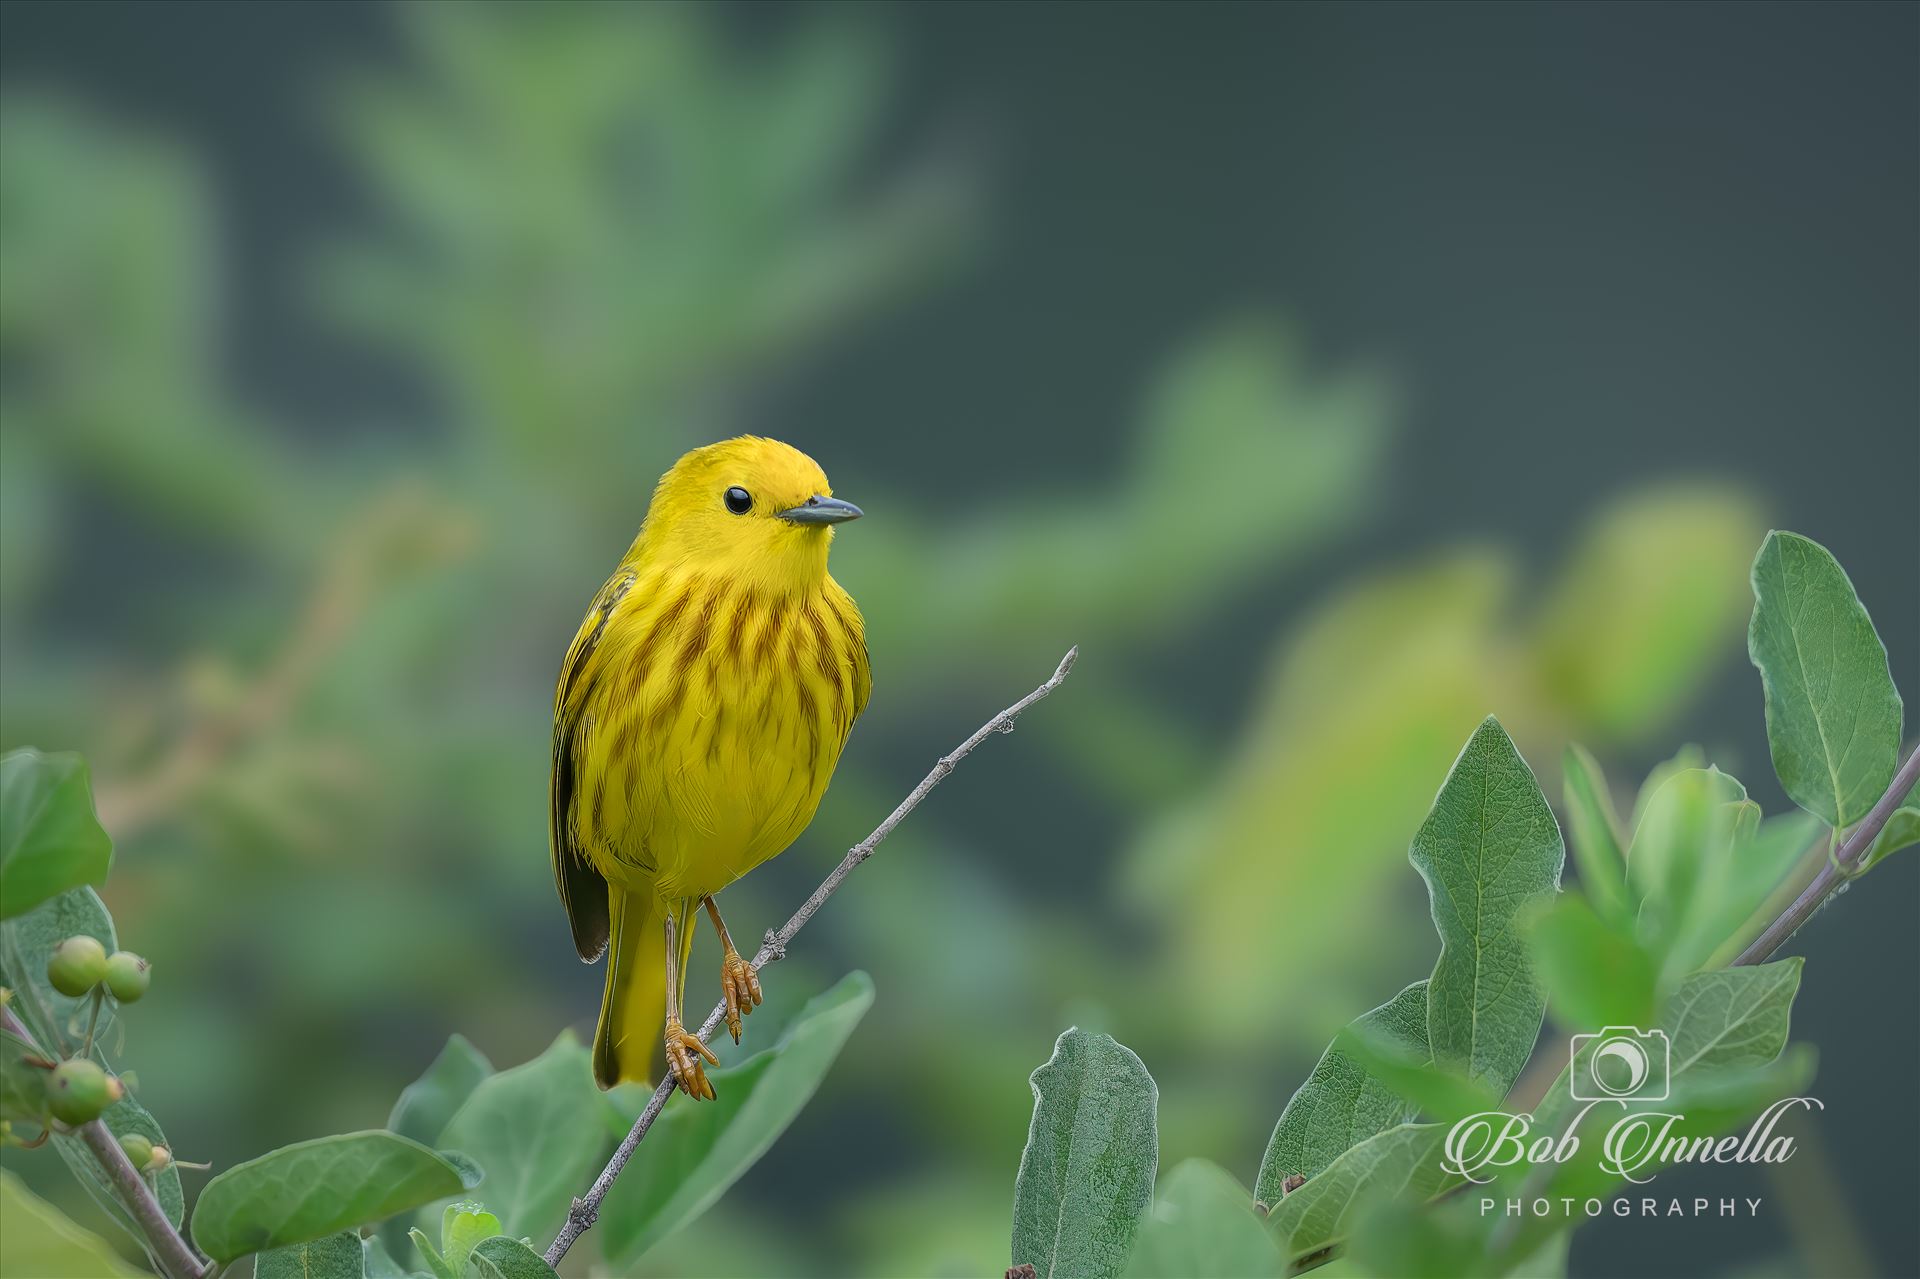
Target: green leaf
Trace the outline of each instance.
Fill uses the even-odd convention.
[[[436,1146],[453,1115],[484,1079],[494,1072],[488,1059],[463,1036],[454,1033],[424,1073],[401,1092],[386,1124],[389,1130],[429,1146]],[[377,1232],[393,1255],[406,1255],[408,1222],[397,1217],[381,1224]]]
[[[113,844],[95,817],[87,765],[82,757],[72,753],[45,754],[30,748],[13,751],[0,758],[0,920],[15,917],[72,888],[105,882],[111,862]]]
[[[398,1261],[380,1236],[370,1236],[363,1240],[364,1252],[364,1272],[368,1279],[414,1279],[424,1273],[409,1270]],[[426,1275],[424,1279],[434,1279],[433,1275]]]
[[[90,999],[71,999],[55,990],[47,980],[47,960],[56,944],[71,935],[96,937],[110,953],[118,948],[113,922],[96,892],[87,886],[60,894],[23,915],[0,922],[0,984],[13,990],[11,1008],[46,1055],[63,1056],[78,1052]],[[51,1143],[76,1179],[101,1208],[136,1241],[144,1237],[90,1150],[74,1133],[57,1133]],[[116,1136],[138,1134],[157,1144],[170,1144],[152,1115],[130,1094],[104,1111],[102,1119]],[[184,1199],[177,1167],[169,1167],[150,1180],[158,1203],[175,1226],[184,1218]],[[93,1059],[111,1068],[100,1046],[115,1014],[110,1000],[101,1010]]]
[[[573,1197],[601,1169],[613,1143],[604,1117],[606,1104],[592,1077],[589,1055],[572,1032],[564,1032],[538,1058],[484,1079],[445,1126],[440,1143],[462,1151],[486,1171],[486,1202],[509,1234],[549,1236],[558,1230]]]
[[[192,1222],[193,1241],[211,1258],[224,1262],[257,1251],[303,1242],[379,1220],[462,1191],[478,1181],[456,1163],[418,1143],[381,1129],[330,1137],[289,1145],[214,1176],[199,1196]]]
[[[1626,860],[1623,850],[1624,842],[1607,781],[1597,761],[1578,743],[1569,743],[1563,753],[1563,796],[1573,835],[1572,847],[1582,890],[1604,920],[1619,922],[1632,917],[1626,887]]]
[[[1740,1067],[1678,1071],[1667,1098],[1630,1109],[1651,1111],[1664,1139],[1688,1142],[1732,1132],[1781,1098],[1803,1095],[1815,1072],[1812,1048],[1797,1044],[1772,1061]],[[1490,1262],[1469,1273],[1510,1273],[1514,1258],[1523,1257],[1553,1235],[1587,1220],[1578,1207],[1590,1199],[1607,1200],[1621,1188],[1622,1178],[1603,1169],[1597,1158],[1584,1152],[1601,1141],[1606,1125],[1620,1122],[1623,1114],[1601,1106],[1595,1115],[1584,1118],[1578,1129],[1583,1152],[1556,1168],[1545,1184],[1533,1190],[1534,1197],[1546,1199],[1547,1211],[1538,1215],[1529,1211]],[[1523,1183],[1512,1176],[1483,1191],[1491,1197],[1512,1197]],[[1637,1171],[1642,1179],[1662,1166],[1655,1162]]]
[[[356,1231],[345,1230],[313,1240],[263,1252],[254,1261],[254,1279],[364,1279],[366,1272],[366,1251],[364,1243]]]
[[[45,1059],[45,1055],[8,1030],[0,1030],[0,1118],[15,1123],[26,1122],[44,1129],[51,1127],[46,1085],[48,1070],[25,1063],[28,1058]]]
[[[1662,956],[1677,937],[1695,901],[1705,867],[1725,858],[1748,799],[1744,788],[1736,779],[1714,768],[1687,768],[1672,773],[1648,799],[1637,823],[1628,857],[1628,874],[1639,909],[1639,934]]]
[[[1669,1083],[1679,1086],[1720,1071],[1744,1072],[1768,1064],[1780,1055],[1787,1043],[1792,1001],[1798,989],[1803,961],[1797,957],[1760,966],[1722,969],[1692,974],[1681,981],[1658,1022],[1669,1040]],[[1577,1060],[1561,1073],[1534,1114],[1533,1131],[1559,1134],[1582,1103],[1572,1096],[1570,1082]]]
[[[1232,1276],[1236,1279],[1256,1279],[1283,1274],[1282,1257],[1254,1210],[1252,1197],[1230,1174],[1209,1160],[1190,1159],[1178,1165],[1158,1183],[1151,1209],[1141,1224],[1125,1274],[1128,1279],[1189,1279],[1193,1276]]]
[[[1444,1173],[1439,1164],[1449,1124],[1399,1125],[1355,1145],[1325,1169],[1280,1201],[1269,1216],[1269,1227],[1290,1262],[1345,1240],[1363,1203],[1404,1195],[1417,1201],[1428,1199],[1460,1179]]]
[[[1629,830],[1637,830],[1644,819],[1653,796],[1676,774],[1689,769],[1703,769],[1709,766],[1704,752],[1697,745],[1689,744],[1682,747],[1671,757],[1658,763],[1648,772],[1636,794]]]
[[[1482,1261],[1484,1229],[1479,1221],[1467,1219],[1450,1204],[1430,1206],[1395,1198],[1365,1200],[1356,1211],[1347,1256],[1367,1275],[1409,1279],[1455,1279],[1486,1272]],[[1527,1279],[1540,1279],[1536,1271]]]
[[[478,1242],[502,1233],[500,1219],[481,1205],[470,1201],[462,1201],[448,1206],[443,1213],[441,1256],[449,1268],[457,1273],[465,1270],[468,1256]]]
[[[1686,979],[1673,997],[1661,1022],[1671,1037],[1672,1077],[1679,1078],[1691,1071],[1760,1066],[1778,1057],[1787,1044],[1792,1004],[1800,985],[1804,961],[1798,956],[1754,967],[1731,968],[1695,974]]]
[[[52,1144],[75,1177],[100,1206],[138,1242],[145,1238],[91,1151],[76,1134],[56,1132]],[[103,1111],[101,1121],[116,1138],[138,1134],[156,1145],[168,1144],[164,1133],[149,1112],[129,1094]],[[177,1167],[171,1166],[147,1179],[163,1212],[177,1227],[184,1213],[184,1201]],[[104,1060],[96,1047],[95,1060]]]
[[[1715,769],[1686,768],[1670,772],[1644,804],[1629,856],[1629,875],[1640,906],[1634,934],[1658,963],[1660,989],[1668,989],[1682,976],[1704,966],[1747,926],[1756,911],[1790,874],[1815,835],[1815,819],[1803,813],[1764,821],[1739,781]]]
[[[1892,814],[1882,831],[1861,861],[1860,870],[1865,871],[1891,853],[1920,843],[1920,785],[1916,785]]]
[[[96,892],[84,886],[62,894],[17,917],[0,922],[0,983],[13,991],[11,1007],[38,1044],[54,1056],[67,1056],[79,1049],[90,998],[68,998],[54,989],[47,979],[47,962],[58,943],[69,936],[86,935],[96,938],[110,954],[118,948],[113,922]],[[104,1031],[114,1013],[111,1002],[101,1010],[99,1031]]]
[[[1418,1112],[1439,1120],[1450,1120],[1494,1108],[1500,1100],[1469,1080],[1435,1064],[1424,1051],[1413,1051],[1402,1041],[1361,1025],[1350,1025],[1337,1036],[1334,1044],[1359,1063],[1370,1076],[1418,1108]]]
[[[31,1192],[12,1171],[0,1170],[0,1236],[0,1274],[40,1279],[131,1279],[144,1273],[124,1262],[107,1242],[71,1221],[54,1207]]]
[[[1696,1135],[1729,1127],[1777,1097],[1798,1092],[1810,1075],[1812,1059],[1806,1053],[1781,1057],[1787,1043],[1792,1002],[1799,985],[1802,963],[1798,957],[1757,967],[1732,968],[1691,974],[1681,981],[1659,1021],[1669,1045],[1668,1095],[1645,1104],[1656,1111],[1686,1115],[1675,1127]],[[1493,1186],[1474,1192],[1499,1199],[1524,1193],[1529,1199],[1544,1196],[1553,1210],[1538,1218],[1529,1212],[1507,1241],[1503,1252],[1478,1270],[1500,1274],[1569,1223],[1557,1211],[1562,1199],[1608,1198],[1619,1179],[1605,1174],[1597,1159],[1602,1127],[1619,1119],[1620,1112],[1603,1105],[1584,1120],[1579,1153],[1556,1168],[1542,1187],[1535,1168],[1523,1163],[1503,1170]],[[1531,1133],[1560,1136],[1587,1103],[1573,1097],[1570,1084],[1576,1069],[1584,1070],[1595,1041],[1588,1041],[1579,1057],[1554,1082],[1533,1115]]]
[[[1779,890],[1791,891],[1791,877],[1812,846],[1823,844],[1828,828],[1811,814],[1796,811],[1753,823],[1759,806],[1749,803],[1741,808],[1727,857],[1710,863],[1685,927],[1675,944],[1670,970],[1721,967],[1771,921],[1778,908],[1764,909]]]
[[[1531,772],[1496,719],[1489,717],[1472,735],[1453,766],[1411,848],[1410,859],[1428,884],[1434,922],[1443,946],[1428,987],[1428,1040],[1436,1063],[1459,1067],[1469,1078],[1503,1097],[1531,1055],[1544,1010],[1544,997],[1532,973],[1516,917],[1529,902],[1557,888],[1565,852],[1557,824]]]
[[[546,1263],[543,1257],[526,1242],[506,1236],[496,1236],[479,1243],[473,1250],[470,1267],[475,1279],[554,1279],[555,1273]]]
[[[1417,1108],[1375,1078],[1336,1043],[1330,1046],[1283,1110],[1262,1160],[1255,1188],[1256,1199],[1268,1205],[1279,1203],[1288,1176],[1313,1177],[1357,1142],[1415,1117]],[[1367,1013],[1352,1023],[1405,1045],[1410,1053],[1431,1058],[1426,1049],[1427,981],[1412,984],[1386,1004]]]
[[[1536,969],[1546,989],[1557,1022],[1568,1031],[1588,1032],[1612,1025],[1649,1026],[1653,1021],[1658,973],[1656,961],[1634,938],[1608,925],[1582,897],[1569,893],[1543,905],[1526,926]]]
[[[603,1202],[596,1232],[607,1257],[620,1266],[630,1266],[658,1242],[697,1218],[766,1152],[813,1095],[875,996],[869,975],[857,970],[805,1004],[773,1044],[735,1064],[709,1073],[719,1097],[713,1102],[668,1107],[647,1135],[644,1157],[631,1163]]]
[[[1824,547],[1795,533],[1770,532],[1753,565],[1752,582],[1756,603],[1749,631],[1749,654],[1762,676],[1770,747],[1775,770],[1791,799],[1837,829],[1854,824],[1883,795],[1898,765],[1903,706],[1891,676],[1886,650],[1844,570]]]
[[[424,1232],[417,1228],[410,1228],[408,1232],[409,1240],[427,1263],[433,1275],[440,1279],[462,1279],[461,1274],[450,1266],[428,1238]]]
[[[389,1130],[427,1145],[437,1145],[450,1120],[483,1080],[494,1072],[489,1060],[463,1036],[454,1033],[425,1072],[402,1091],[386,1124]]]
[[[1012,1244],[1013,1265],[1031,1264],[1041,1279],[1108,1279],[1123,1272],[1142,1216],[1151,1201],[1158,1157],[1156,1084],[1138,1057],[1110,1037],[1073,1028],[1059,1036],[1052,1057],[1031,1076],[1035,1105],[1029,1135],[1016,1180]]]

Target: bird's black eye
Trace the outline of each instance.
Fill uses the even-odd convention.
[[[725,505],[730,512],[739,515],[747,513],[752,508],[753,500],[750,494],[743,488],[736,486],[728,488],[724,496]]]

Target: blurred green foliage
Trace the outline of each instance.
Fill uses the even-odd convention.
[[[543,852],[551,678],[581,608],[638,524],[652,480],[688,445],[750,428],[795,439],[879,517],[839,541],[834,569],[869,615],[877,694],[812,834],[729,897],[747,930],[788,910],[829,852],[863,835],[924,765],[1078,641],[1088,656],[1066,699],[894,838],[768,991],[793,1007],[855,963],[875,973],[875,1009],[784,1144],[713,1209],[726,1229],[659,1243],[635,1273],[983,1273],[1004,1248],[1005,1172],[1026,1123],[1022,1077],[1064,1020],[1109,1026],[1162,1065],[1164,1146],[1250,1169],[1259,1149],[1244,1116],[1270,1113],[1328,1033],[1430,946],[1399,858],[1458,742],[1492,708],[1535,759],[1570,737],[1623,748],[1663,731],[1729,650],[1758,514],[1739,493],[1691,488],[1642,495],[1606,512],[1546,584],[1499,547],[1447,550],[1329,587],[1273,640],[1269,673],[1223,743],[1171,670],[1224,658],[1218,635],[1378,511],[1394,404],[1369,370],[1324,368],[1270,316],[1224,315],[1138,382],[1132,450],[1117,469],[1026,477],[936,520],[885,505],[910,462],[839,449],[832,423],[786,422],[766,406],[779,379],[962,266],[986,218],[974,171],[924,146],[904,165],[876,157],[889,91],[884,45],[852,15],[811,21],[745,49],[698,9],[431,5],[401,10],[408,56],[319,86],[369,209],[294,264],[313,312],[421,393],[422,405],[317,428],[286,423],[228,363],[224,238],[212,175],[192,148],[57,96],[12,96],[0,121],[0,357],[10,371],[0,402],[0,746],[80,747],[96,766],[101,815],[122,853],[109,896],[125,939],[168,973],[145,1004],[140,1075],[184,1156],[226,1166],[271,1144],[372,1125],[457,1029],[503,1066],[528,1060],[594,1007],[597,977],[571,961]],[[1221,501],[1221,458],[1257,497]]]

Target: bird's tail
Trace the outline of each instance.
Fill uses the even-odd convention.
[[[608,969],[594,1043],[593,1064],[596,1081],[603,1090],[625,1081],[650,1083],[652,1066],[661,1051],[665,998],[665,946],[661,905],[651,892],[632,892],[610,886]],[[691,947],[692,902],[673,902],[680,945],[680,985],[684,989],[687,960]]]

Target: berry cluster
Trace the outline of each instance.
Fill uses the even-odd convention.
[[[138,1001],[150,985],[150,965],[143,957],[125,950],[108,954],[100,941],[89,935],[68,937],[56,946],[47,966],[48,982],[59,992],[75,999],[92,995],[97,1003],[108,995],[121,1006]],[[125,1095],[125,1084],[91,1058],[92,1026],[90,1022],[87,1042],[79,1054],[50,1065],[46,1079],[47,1110],[61,1123],[76,1127],[89,1123]],[[155,1147],[137,1137],[122,1142],[134,1164],[142,1169],[165,1167],[171,1156],[163,1147]],[[128,1142],[137,1142],[142,1149],[137,1152]]]

